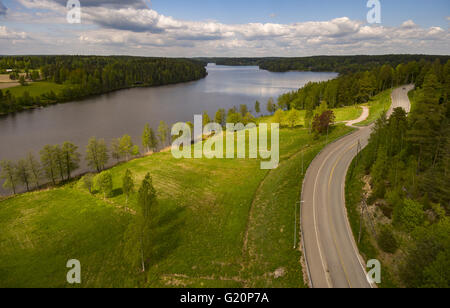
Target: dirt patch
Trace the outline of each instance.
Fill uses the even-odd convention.
[[[0,82],[0,89],[4,89],[14,87],[19,85],[19,83],[17,82],[10,82],[4,83]]]
[[[0,74],[0,83],[5,83],[12,82],[12,80],[10,78],[9,74]]]

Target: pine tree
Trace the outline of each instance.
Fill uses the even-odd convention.
[[[426,169],[432,162],[432,158],[438,143],[440,128],[444,115],[444,111],[443,106],[439,104],[439,90],[440,86],[436,76],[431,72],[426,76],[420,96],[416,104],[416,110],[412,113],[410,118],[411,124],[411,129],[409,133],[408,139],[417,150],[418,167],[418,171]]]

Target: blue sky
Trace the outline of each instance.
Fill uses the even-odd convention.
[[[71,24],[67,22],[66,0],[0,0],[0,54],[27,54],[31,53],[46,54],[62,53],[67,54],[120,54],[162,56],[302,56],[318,55],[409,53],[450,54],[450,36],[448,28],[450,19],[450,0],[380,0],[382,24],[369,24],[366,18],[368,11],[367,0],[206,0],[81,0],[81,24]]]
[[[290,23],[306,21],[325,20],[346,16],[352,19],[364,19],[368,10],[366,6],[367,1],[361,0],[242,0],[196,0],[190,1],[188,6],[186,0],[152,0],[152,8],[163,14],[190,20],[197,20],[214,19],[226,23],[269,22]],[[448,26],[447,18],[450,14],[450,0],[381,0],[383,23],[392,26],[399,25],[405,21],[411,19],[421,26]],[[276,13],[275,17],[269,16]]]

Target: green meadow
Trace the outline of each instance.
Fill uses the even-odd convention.
[[[6,92],[8,89],[12,95],[16,97],[21,97],[26,91],[33,97],[39,96],[48,92],[53,91],[57,95],[65,86],[63,85],[54,83],[54,82],[39,81],[37,82],[28,83],[28,84],[24,86],[19,85],[14,87],[4,89],[1,91]]]
[[[299,219],[298,203],[303,178],[302,165],[306,168],[320,149],[326,145],[325,137],[314,141],[304,128],[280,130],[280,167],[270,171],[260,169],[260,160],[240,159],[174,159],[170,152],[159,153],[122,164],[112,168],[114,190],[111,198],[104,200],[102,194],[96,192],[92,195],[77,181],[61,187],[19,195],[0,202],[0,287],[66,287],[66,262],[70,259],[79,259],[82,266],[82,287],[304,287],[298,237],[294,248],[295,221]],[[155,240],[147,272],[143,273],[129,262],[130,243],[135,235],[129,229],[130,222],[134,219],[137,201],[133,196],[127,205],[121,187],[121,179],[127,168],[131,170],[138,184],[149,171],[158,194],[159,212],[157,225],[154,230]],[[351,129],[339,124],[331,132],[329,141],[348,133]]]
[[[371,98],[368,104],[370,111],[369,117],[364,121],[356,125],[358,126],[364,126],[369,125],[373,123],[382,116],[382,114],[388,111],[391,105],[391,97],[392,91],[391,89],[382,92],[375,96]]]

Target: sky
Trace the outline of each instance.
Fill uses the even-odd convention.
[[[188,57],[210,56],[227,57],[296,56],[409,53],[450,55],[450,0],[374,0],[380,4],[380,23],[370,23],[367,16],[372,7],[368,7],[368,0],[194,0],[79,0],[0,0],[0,54],[83,54]],[[72,23],[74,19],[67,19],[69,11],[68,4],[80,3],[80,23]]]

